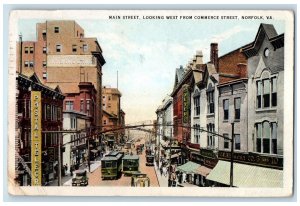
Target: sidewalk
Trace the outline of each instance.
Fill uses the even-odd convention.
[[[160,187],[168,187],[168,175],[166,176],[163,174],[162,176],[159,169],[159,167],[157,167],[156,161],[154,164],[156,174]]]

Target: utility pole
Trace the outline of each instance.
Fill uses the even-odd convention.
[[[232,131],[231,146],[231,155],[230,170],[230,187],[233,187],[233,157],[234,153],[233,150],[234,152],[233,146],[234,148],[234,123],[231,123],[232,127]]]
[[[91,125],[89,129],[88,142],[88,157],[87,155],[88,159],[88,167],[90,173],[90,143],[89,139],[90,141],[91,131]]]
[[[59,132],[58,135],[58,186],[61,186],[61,168],[62,170],[61,166],[62,162],[61,161],[61,133]],[[58,130],[60,131],[60,127],[58,127]]]
[[[170,144],[169,151],[170,149],[169,154],[169,170],[168,168],[169,174],[169,182],[168,180],[169,184],[169,188],[170,187],[172,186],[171,179],[171,158],[172,150],[171,152],[172,146],[172,137],[170,134]]]

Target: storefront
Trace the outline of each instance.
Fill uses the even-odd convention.
[[[283,187],[283,156],[278,156],[253,153],[234,153],[233,158],[233,186],[236,187]],[[220,160],[207,177],[209,181],[210,186],[214,186],[225,187],[230,185],[230,165],[231,153],[226,151],[219,151],[218,156]]]

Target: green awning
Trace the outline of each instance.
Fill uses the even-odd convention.
[[[283,187],[283,171],[275,169],[267,168],[244,164],[234,163],[233,168],[233,186],[240,187]],[[224,184],[230,185],[230,162],[224,161],[218,161],[218,162],[214,169],[210,173],[207,177],[207,179]]]
[[[191,161],[188,162],[182,165],[177,167],[177,170],[185,173],[195,173],[196,170],[198,170],[196,169],[202,165],[195,163]]]

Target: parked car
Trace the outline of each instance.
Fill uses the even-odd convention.
[[[87,186],[88,184],[88,179],[86,170],[78,170],[73,173],[74,175],[72,179],[72,186]]]

